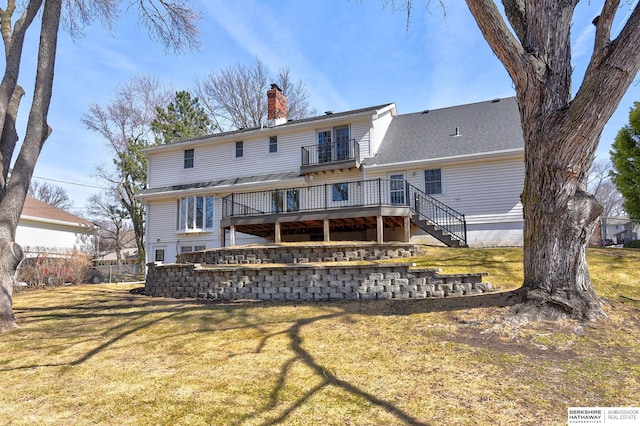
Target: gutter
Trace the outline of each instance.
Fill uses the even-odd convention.
[[[60,220],[45,218],[34,216],[21,215],[19,220],[29,220],[29,221],[45,223],[60,225],[75,227],[85,228],[94,230],[99,228],[94,224],[88,225],[86,224],[71,222]]]

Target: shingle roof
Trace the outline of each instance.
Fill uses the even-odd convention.
[[[516,98],[502,99],[408,114],[399,115],[393,119],[376,156],[363,162],[366,166],[381,165],[409,161],[445,158],[524,148],[524,143]],[[455,133],[458,128],[458,137]]]
[[[31,197],[27,196],[22,211],[22,216],[27,216],[36,218],[53,220],[65,222],[69,222],[71,224],[87,226],[91,227],[95,226],[93,223],[84,219],[62,210],[38,200]]]
[[[238,177],[208,181],[153,188],[149,189],[143,189],[140,193],[141,196],[152,194],[162,193],[195,189],[213,188],[225,186],[246,184],[263,182],[280,181],[297,178],[301,176],[299,170],[296,171],[258,175],[242,177]]]

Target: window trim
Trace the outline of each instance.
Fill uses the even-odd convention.
[[[338,125],[328,128],[316,128],[316,143],[318,151],[318,162],[322,163],[339,161],[349,159],[353,154],[349,144],[352,139],[351,124],[345,124],[343,125]],[[346,130],[346,139],[338,137],[338,132],[342,130]],[[323,139],[321,139],[321,134],[323,134]]]
[[[193,168],[195,167],[195,149],[191,148],[192,149],[186,149],[182,152],[184,152],[183,157],[183,167],[184,169]]]
[[[236,141],[235,144],[235,158],[244,158],[244,141]]]
[[[277,135],[272,135],[274,136],[269,136],[268,143],[268,153],[277,153],[278,151],[278,139]]]
[[[176,233],[182,234],[189,233],[214,232],[215,224],[215,197],[211,195],[190,195],[192,196],[181,197],[177,199],[176,222]]]
[[[333,132],[333,128],[325,128],[316,130],[316,141],[318,153],[318,163],[328,163],[332,161],[333,153],[332,155]]]
[[[444,195],[444,185],[443,178],[444,174],[442,168],[433,168],[431,169],[427,169],[423,170],[423,176],[424,190],[426,194],[431,196]],[[439,175],[439,180],[435,180],[429,181],[429,184],[434,185],[439,184],[440,192],[430,192],[428,187],[427,176],[427,172],[437,171]]]
[[[332,184],[332,194],[331,196],[332,202],[336,203],[349,202],[349,182],[340,182]]]

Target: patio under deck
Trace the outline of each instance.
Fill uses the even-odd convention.
[[[348,232],[374,230],[378,244],[384,242],[384,228],[404,228],[404,242],[409,242],[411,233],[411,209],[407,206],[367,206],[331,210],[248,215],[242,216],[234,216],[222,219],[221,226],[222,246],[226,246],[225,230],[229,229],[229,242],[231,246],[236,245],[236,231],[265,238],[272,238],[275,243],[281,242],[283,236],[292,235],[307,235],[312,236],[317,240],[320,235],[323,241],[331,241],[331,232]]]

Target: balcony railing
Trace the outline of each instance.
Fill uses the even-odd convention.
[[[405,206],[411,208],[412,213],[466,243],[466,223],[464,215],[458,212],[403,180],[375,179],[371,180],[323,184],[310,186],[231,194],[222,199],[222,219],[226,218],[300,212],[312,212],[372,206]]]
[[[331,163],[350,161],[358,162],[360,158],[359,145],[355,139],[341,141],[328,143],[321,143],[309,146],[302,147],[302,159],[301,163],[302,167],[322,165],[328,165]]]

